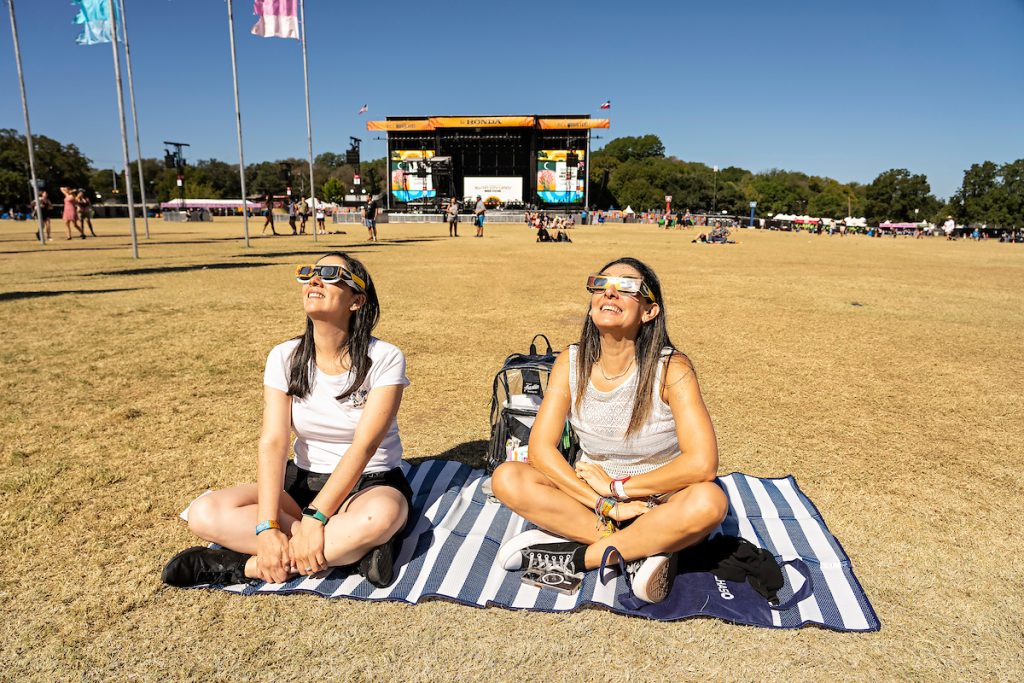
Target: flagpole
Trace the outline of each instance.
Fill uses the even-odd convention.
[[[119,50],[117,44],[117,24],[115,13],[114,0],[107,0],[108,9],[110,15],[111,39],[117,96],[123,156],[123,163],[125,171],[125,187],[128,200],[128,207],[133,258],[139,259],[134,207],[134,194],[130,170],[129,147],[127,136],[127,125],[124,111],[122,78],[121,74]]]
[[[39,240],[45,246],[44,220],[43,211],[40,205],[38,184],[36,179],[34,146],[30,126],[30,120],[21,61],[20,46],[17,30],[14,5],[14,0],[8,0],[9,11],[12,34],[12,41],[14,46],[21,97],[25,122],[26,138],[31,179],[36,212],[39,225]]]
[[[307,51],[306,31],[304,5],[304,0],[300,0],[300,7],[302,30],[302,48],[306,106],[307,138],[308,146],[310,181],[310,194],[314,215],[314,225],[313,234],[314,242],[318,241],[318,231],[316,219],[317,211],[315,193],[312,138],[311,127],[310,104]]]
[[[227,6],[229,25],[229,31],[234,92],[237,137],[240,163],[239,167],[240,177],[240,184],[243,204],[244,238],[245,247],[250,248],[247,199],[242,131],[240,109],[235,40],[233,25],[233,5],[232,0],[227,0]]]
[[[147,201],[143,168],[139,129],[135,98],[132,65],[125,12],[125,0],[120,0],[121,22],[122,34],[125,45],[126,66],[128,78],[130,99],[137,154],[137,162],[146,238],[150,238]]]

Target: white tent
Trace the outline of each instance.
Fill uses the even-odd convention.
[[[867,227],[867,223],[866,218],[863,217],[859,218],[847,217],[842,220],[849,227]]]
[[[635,211],[630,207],[632,206],[627,206],[627,208],[622,212],[625,214],[631,215],[635,214]]]

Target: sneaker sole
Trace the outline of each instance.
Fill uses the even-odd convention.
[[[507,571],[515,571],[521,569],[523,564],[523,550],[534,545],[565,542],[567,539],[553,535],[540,529],[531,529],[508,540],[500,547],[497,557],[498,563]]]
[[[659,603],[666,599],[672,587],[676,565],[677,554],[669,555],[659,555],[648,559],[633,579],[633,591],[637,598],[649,603]]]

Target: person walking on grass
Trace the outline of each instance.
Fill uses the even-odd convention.
[[[275,229],[273,213],[274,206],[273,205],[273,196],[267,193],[264,200],[265,206],[265,222],[261,231],[261,235],[265,234],[268,225],[274,236],[278,235]]]
[[[305,234],[307,221],[310,215],[308,200],[303,196],[298,206],[300,221],[299,234]]]
[[[484,237],[484,225],[486,209],[481,196],[477,194],[476,203],[474,210],[474,221],[477,229],[475,237]]]
[[[77,192],[68,187],[60,187],[61,191],[64,195],[64,205],[62,217],[66,227],[67,233],[67,240],[72,240],[72,225],[77,230],[83,240],[86,238],[84,231],[79,222],[77,205],[76,201],[77,197]]]
[[[222,489],[196,499],[189,508],[188,528],[204,540],[220,545],[220,550],[198,545],[176,554],[163,569],[162,580],[172,586],[265,582],[280,583],[299,576],[308,577],[334,567],[353,565],[373,586],[383,587],[393,583],[397,539],[408,518],[412,492],[401,468],[403,448],[396,419],[407,380],[405,358],[399,348],[370,334],[380,318],[379,299],[372,279],[361,262],[343,253],[328,253],[314,264],[296,268],[305,322],[304,334],[275,346],[267,359],[264,375],[264,411],[258,449],[257,483]]]

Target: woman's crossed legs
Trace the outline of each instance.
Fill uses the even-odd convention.
[[[492,483],[494,494],[516,513],[552,534],[588,545],[584,562],[587,569],[599,567],[605,548],[614,547],[626,562],[658,554],[675,552],[699,542],[721,523],[728,511],[728,500],[722,490],[712,482],[695,483],[670,495],[666,502],[658,505],[621,530],[602,538],[598,529],[595,513],[556,487],[545,475],[526,463],[508,462],[499,466],[494,473]]]
[[[408,514],[408,503],[400,491],[388,486],[372,486],[358,492],[346,500],[336,515],[330,518],[324,530],[324,555],[329,566],[353,565],[374,548],[387,542],[404,527]],[[245,566],[245,573],[248,578],[259,578],[256,569],[257,538],[253,531],[258,523],[257,486],[250,484],[219,490],[195,500],[189,511],[189,529],[201,538],[238,552],[251,555]],[[301,509],[287,493],[282,492],[278,520],[282,531],[290,538],[301,519]],[[300,573],[293,566],[291,574]]]

